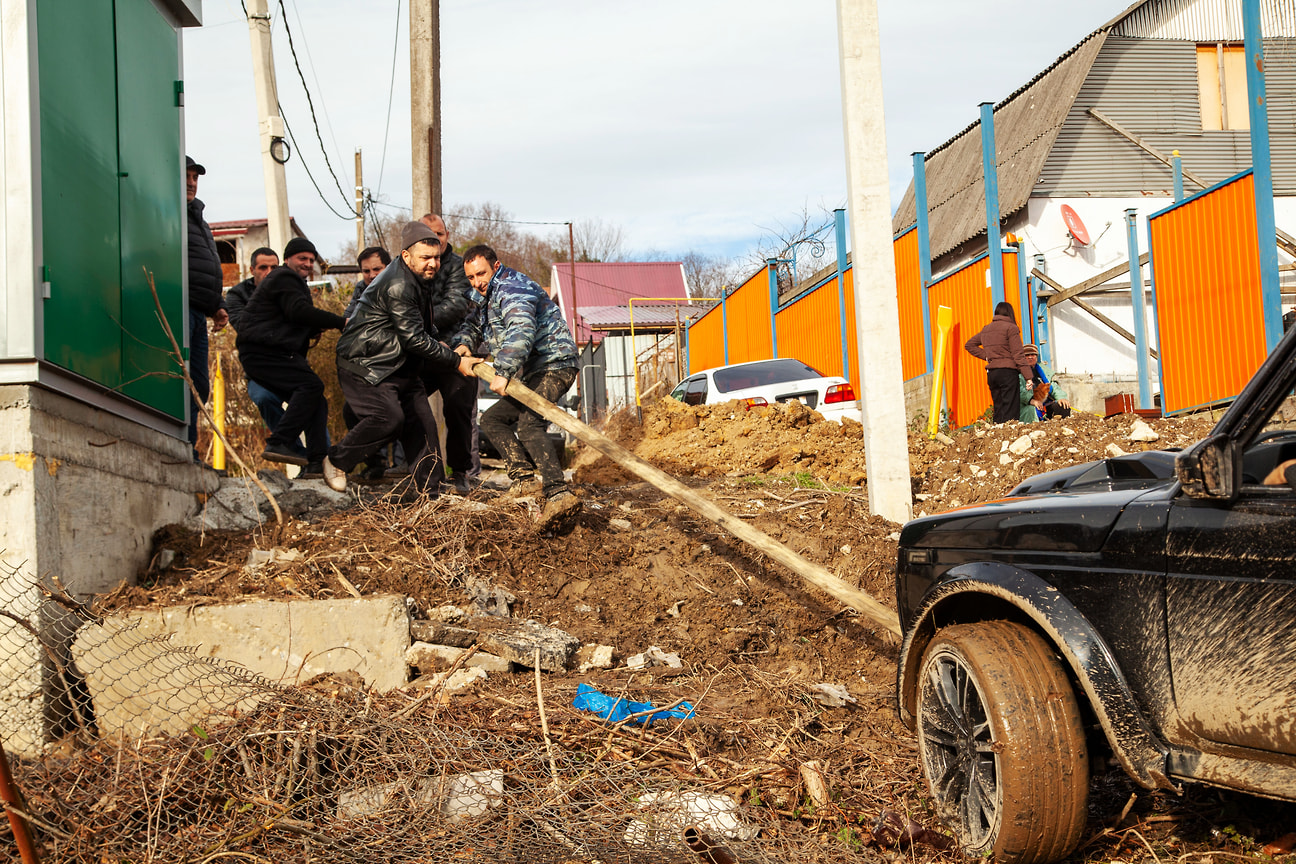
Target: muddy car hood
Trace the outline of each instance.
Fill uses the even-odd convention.
[[[1100,549],[1122,511],[1132,501],[1149,493],[1148,488],[1129,488],[1120,490],[1048,494],[1009,498],[965,507],[909,521],[901,531],[900,547],[977,549],[981,548],[1092,552]]]

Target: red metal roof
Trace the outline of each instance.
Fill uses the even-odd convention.
[[[631,297],[685,298],[689,296],[681,261],[657,262],[575,263],[575,291],[573,296],[571,280],[571,264],[555,263],[551,276],[552,284],[558,287],[559,302],[567,322],[578,342],[600,339],[602,334],[592,333],[580,312],[587,307],[624,306]]]

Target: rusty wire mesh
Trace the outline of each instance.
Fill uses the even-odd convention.
[[[264,861],[672,862],[698,860],[681,838],[690,825],[694,842],[723,844],[744,862],[851,860],[864,855],[850,836],[791,831],[776,814],[721,793],[723,784],[681,776],[675,758],[686,745],[667,732],[611,727],[561,708],[571,697],[554,691],[529,703],[499,696],[470,703],[447,699],[436,688],[377,694],[356,677],[325,676],[288,688],[115,619],[101,619],[51,585],[42,587],[19,567],[0,570],[0,659],[11,673],[0,716],[4,743],[25,799],[13,809],[31,827],[45,862]],[[552,713],[547,728],[536,719],[545,702]]]

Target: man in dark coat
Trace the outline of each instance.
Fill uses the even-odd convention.
[[[260,247],[252,253],[250,261],[251,277],[233,286],[226,291],[225,301],[230,323],[237,332],[241,327],[242,312],[255,289],[268,274],[279,265],[278,253],[267,247]],[[252,378],[245,375],[248,395],[258,410],[267,428],[272,429],[277,425],[284,413],[283,401],[278,396]],[[293,441],[291,447],[302,456],[306,456],[306,451],[299,441]]]
[[[198,177],[206,173],[206,168],[186,155],[186,183],[188,234],[188,259],[187,263],[189,310],[189,375],[204,404],[209,396],[210,380],[208,361],[208,330],[207,319],[212,318],[218,330],[228,322],[222,299],[223,273],[213,235],[203,215],[205,204],[196,197]],[[188,436],[195,462],[201,461],[196,449],[199,411],[199,403],[191,392]]]
[[[426,330],[428,285],[437,274],[441,247],[435,235],[420,222],[407,222],[402,231],[402,253],[365,289],[337,345],[338,381],[358,421],[341,441],[331,447],[323,465],[324,478],[331,488],[341,492],[346,487],[346,474],[400,435],[418,489],[435,495],[445,474],[437,449],[438,429],[419,374],[420,364],[453,373],[459,367],[459,357]]]
[[[1019,377],[1026,380],[1027,388],[1034,387],[1033,370],[1024,353],[1022,340],[1011,303],[1001,302],[995,306],[993,320],[965,343],[965,350],[973,356],[986,362],[988,388],[992,398],[994,423],[1001,423],[1020,419]]]
[[[424,386],[429,395],[439,391],[442,395],[443,413],[446,426],[446,463],[452,471],[455,490],[461,494],[468,494],[480,473],[477,415],[477,380],[425,364],[422,373]],[[448,229],[440,215],[429,213],[419,219],[437,236],[442,248],[440,268],[431,284],[429,332],[446,341],[454,334],[476,304],[475,297],[464,270],[462,257],[455,253],[449,242]]]
[[[343,329],[345,318],[314,306],[307,280],[313,273],[317,252],[309,240],[299,237],[291,239],[284,251],[284,266],[276,267],[261,281],[242,311],[236,344],[245,372],[288,404],[284,415],[271,431],[262,459],[301,466],[322,461],[327,452],[327,402],[322,381],[311,368],[306,356],[312,339],[326,329]],[[306,435],[306,458],[293,450],[292,445],[304,431]]]

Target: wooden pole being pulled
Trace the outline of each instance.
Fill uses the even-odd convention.
[[[514,378],[509,381],[505,393],[655,487],[787,568],[807,582],[869,619],[878,627],[896,636],[902,635],[897,614],[860,589],[850,585],[823,567],[807,560],[783,544],[735,516],[564,411],[558,408]],[[480,362],[472,368],[476,376],[489,383],[495,378],[495,372],[490,363]]]

